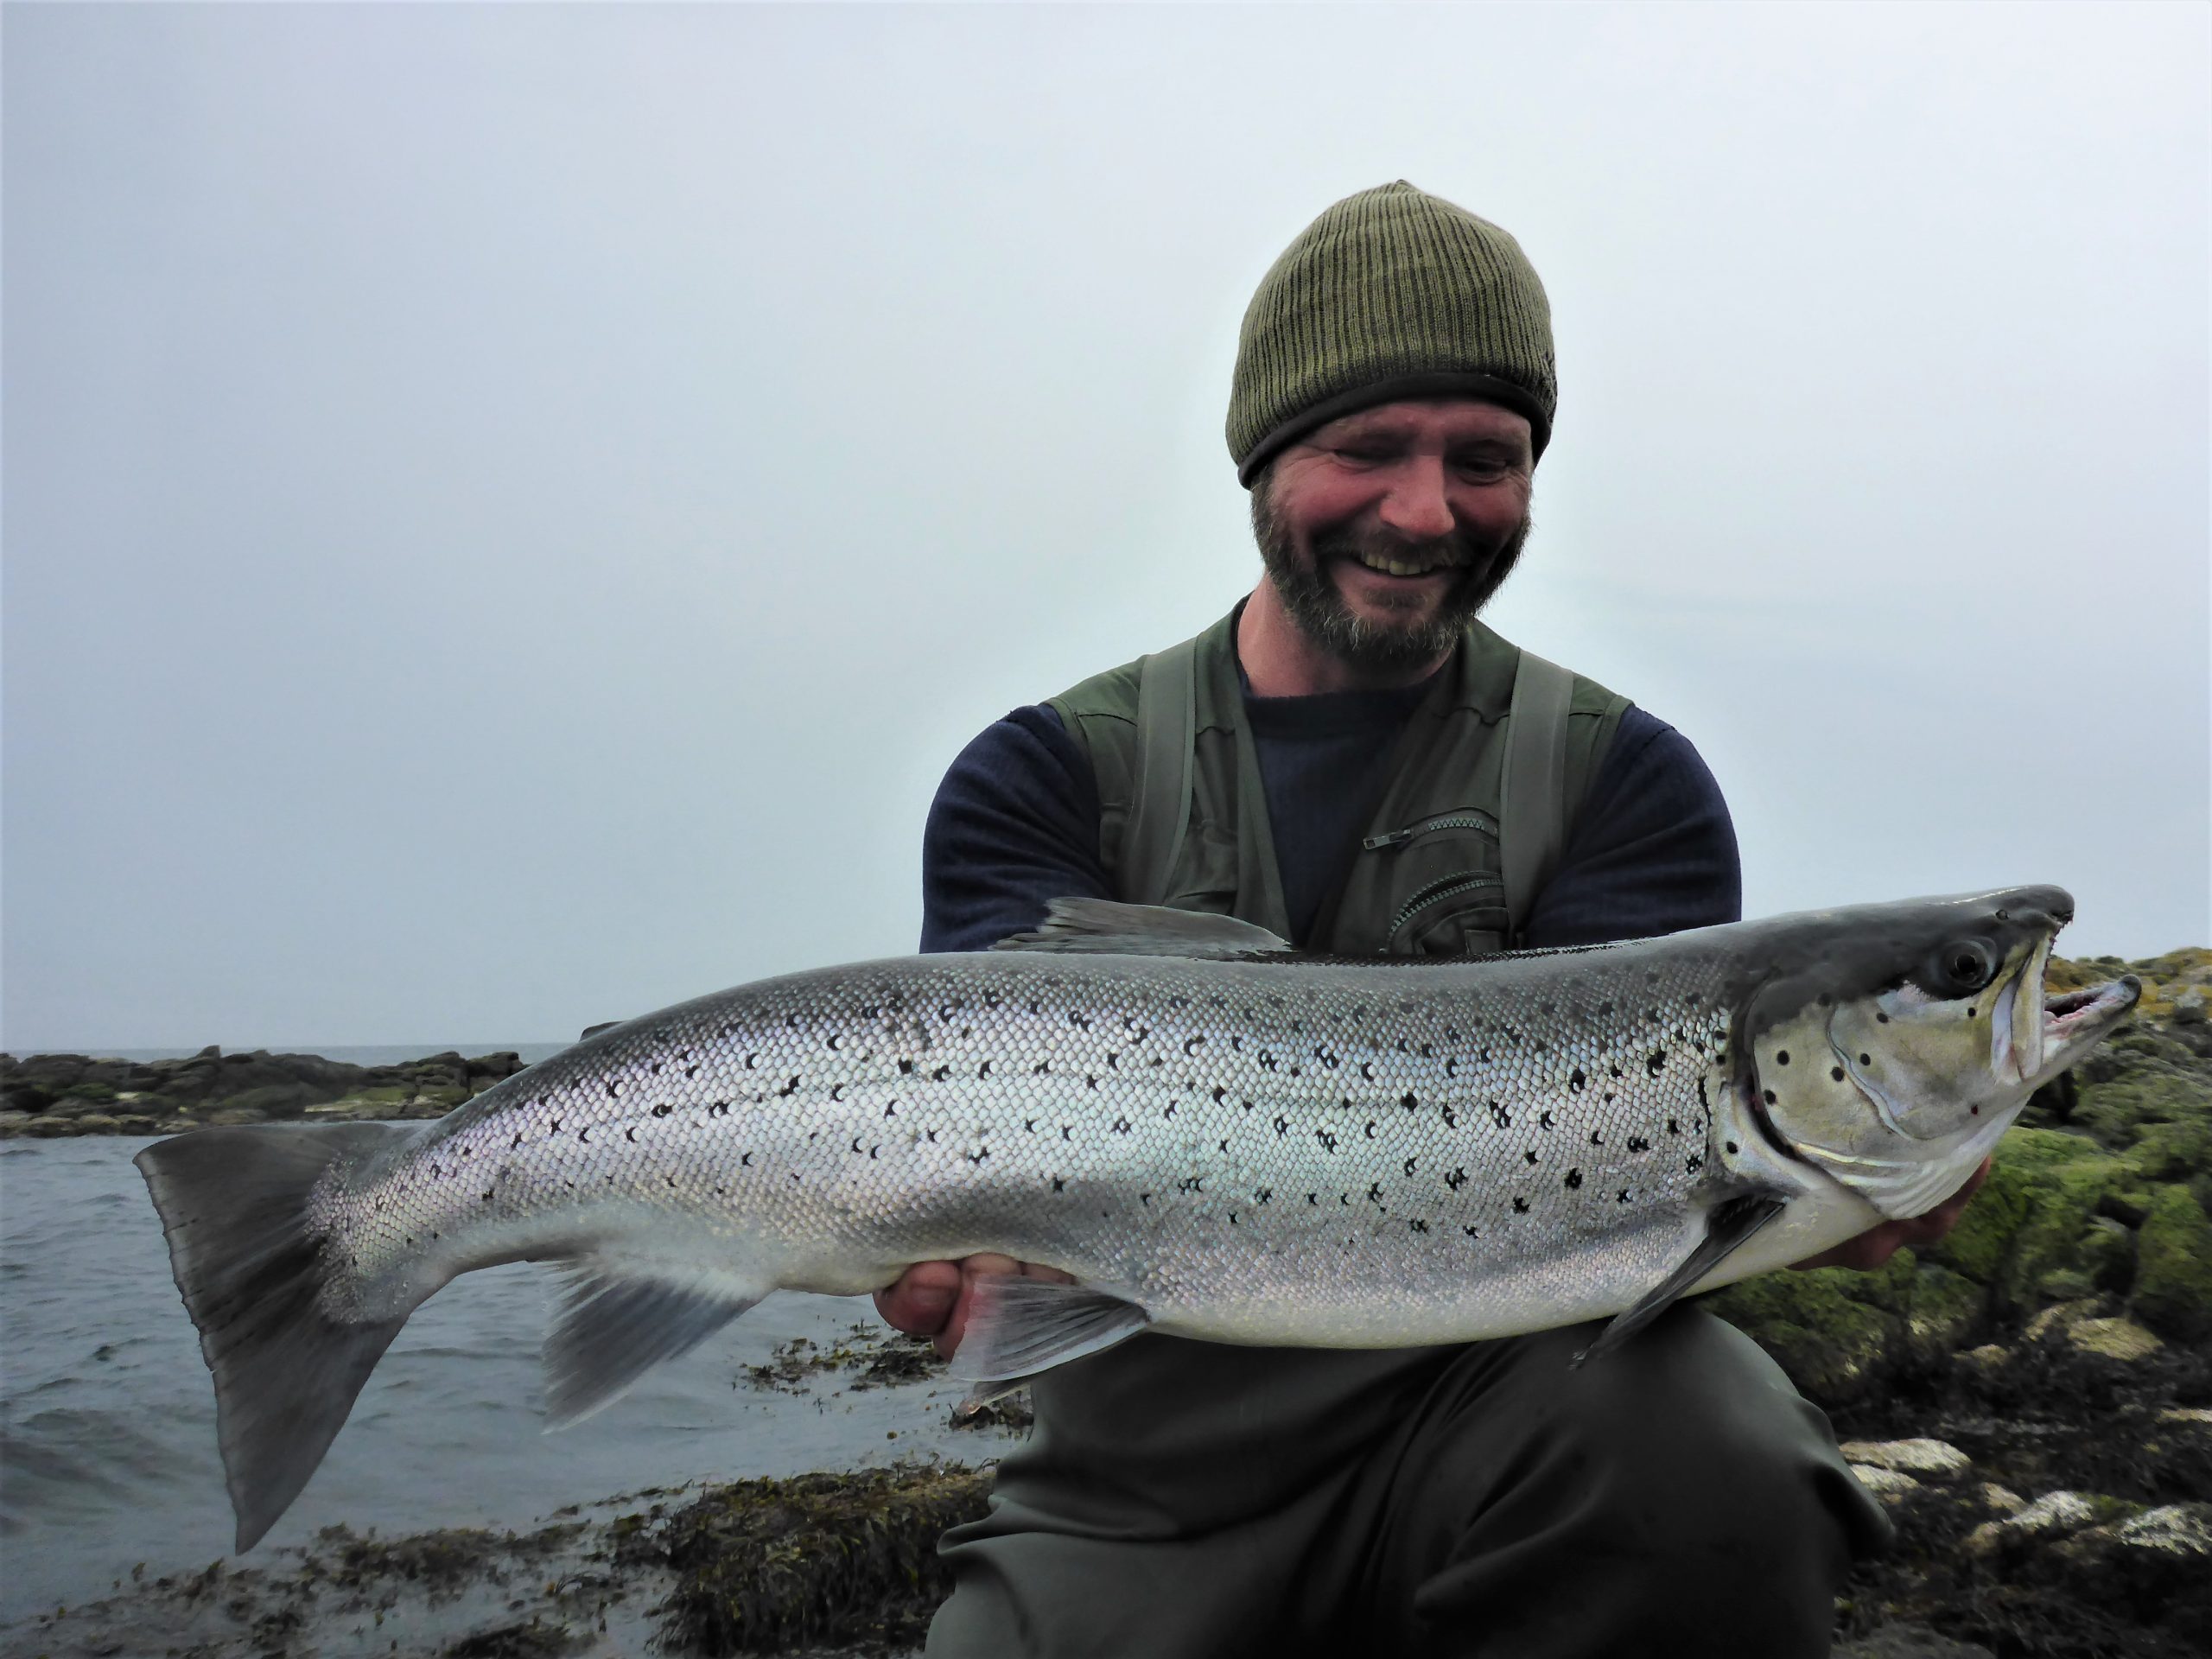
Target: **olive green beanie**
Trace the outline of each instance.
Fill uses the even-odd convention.
[[[1227,423],[1228,446],[1246,486],[1279,451],[1314,429],[1355,410],[1403,397],[1460,395],[1496,402],[1529,418],[1537,456],[1548,442],[1557,397],[1548,305],[1539,278],[1512,235],[1471,213],[1402,181],[1356,194],[1330,207],[1292,243],[1263,278],[1243,320]]]

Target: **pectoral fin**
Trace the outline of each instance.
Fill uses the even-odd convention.
[[[1573,1369],[1615,1349],[1656,1319],[1784,1209],[1786,1200],[1771,1193],[1751,1192],[1721,1201],[1708,1212],[1706,1235],[1688,1257],[1659,1284],[1609,1324],[1596,1342],[1570,1362]]]
[[[950,1366],[950,1374],[957,1379],[982,1384],[1006,1383],[1014,1386],[1058,1364],[1108,1348],[1143,1329],[1151,1320],[1144,1308],[1122,1298],[1088,1287],[1008,1274],[983,1276],[976,1281],[966,1329]],[[1003,1390],[976,1389],[969,1397],[984,1402]]]

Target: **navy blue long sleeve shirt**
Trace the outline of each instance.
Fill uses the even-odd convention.
[[[924,842],[924,952],[979,950],[1039,923],[1053,897],[1113,897],[1099,850],[1099,797],[1086,759],[1049,707],[1021,707],[985,729],[951,764],[930,810]],[[1717,783],[1690,742],[1666,723],[1631,706],[1599,767],[1556,871],[1535,900],[1526,931],[1531,946],[1559,946],[1652,936],[1740,918],[1740,869],[1732,825]],[[1414,691],[1247,700],[1287,901],[1300,931],[1340,874],[1351,842],[1379,798],[1390,740],[1420,700]]]

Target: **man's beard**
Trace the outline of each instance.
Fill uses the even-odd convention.
[[[1401,674],[1429,667],[1447,654],[1471,622],[1511,573],[1532,528],[1529,514],[1493,549],[1463,531],[1433,542],[1415,542],[1340,527],[1314,537],[1311,565],[1300,561],[1287,531],[1272,510],[1271,477],[1262,476],[1252,492],[1252,525],[1266,569],[1294,625],[1314,644],[1351,667],[1378,674]],[[1454,580],[1432,615],[1409,612],[1405,621],[1370,620],[1353,612],[1327,572],[1335,560],[1356,560],[1363,553],[1421,563],[1435,552],[1445,552],[1457,563]]]

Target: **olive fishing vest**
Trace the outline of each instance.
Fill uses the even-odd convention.
[[[1426,956],[1493,953],[1519,944],[1534,898],[1555,865],[1599,760],[1609,747],[1628,700],[1516,647],[1477,620],[1398,736],[1376,812],[1300,947],[1328,954]],[[1089,679],[1049,702],[1090,762],[1101,803],[1101,855],[1117,895],[1124,899],[1231,915],[1290,937],[1255,743],[1245,721],[1231,614],[1191,640]]]

